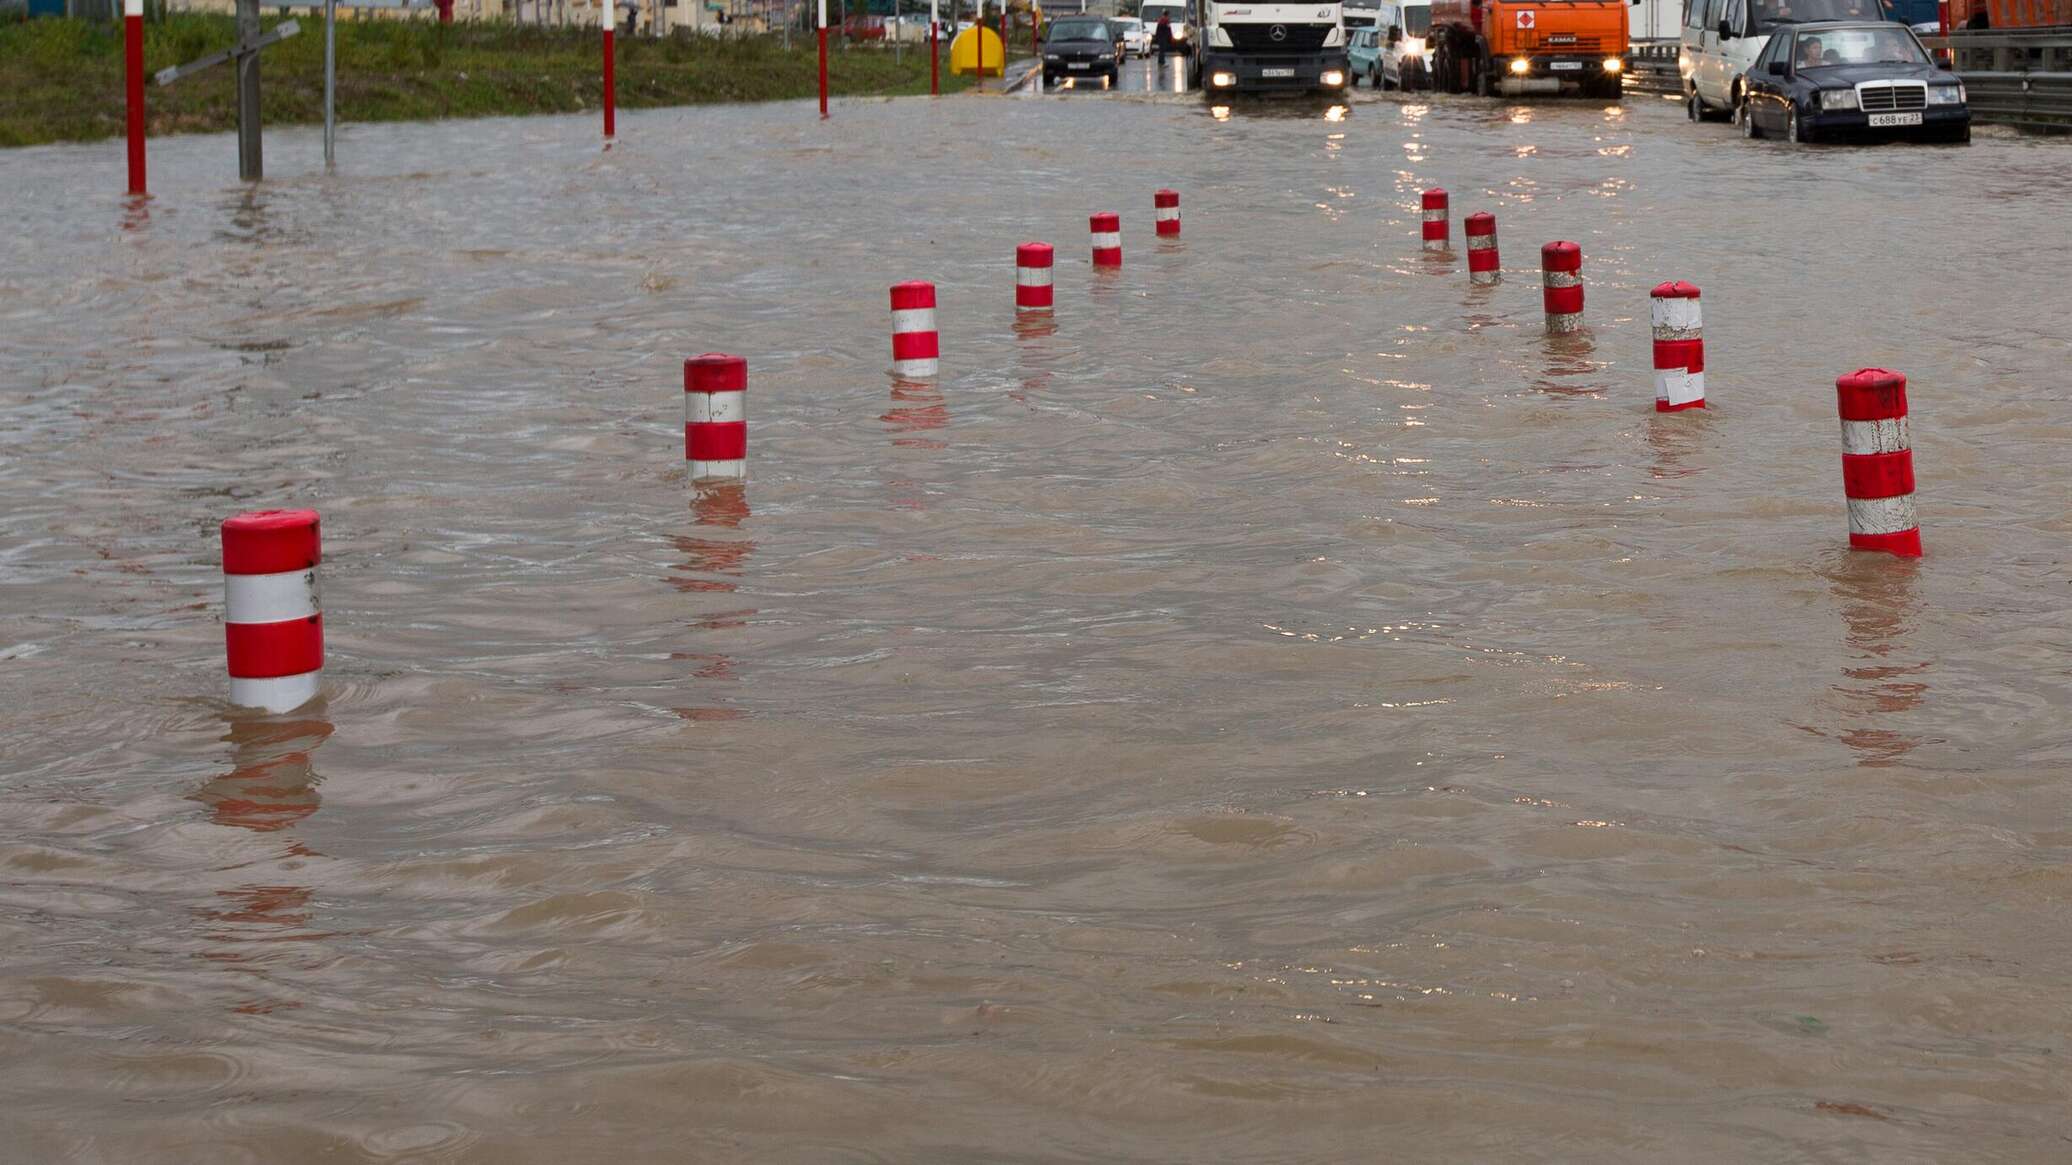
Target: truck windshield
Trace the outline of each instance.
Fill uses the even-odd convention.
[[[1187,16],[1186,7],[1179,5],[1157,5],[1147,4],[1142,6],[1139,16],[1148,25],[1155,25],[1162,15],[1174,24],[1185,23]]]
[[[1754,0],[1753,7],[1756,28],[1761,31],[1778,24],[1836,20],[1875,20],[1884,18],[1878,0]]]
[[[1405,35],[1422,38],[1428,34],[1431,21],[1431,7],[1422,6],[1406,7],[1402,12],[1402,27]]]

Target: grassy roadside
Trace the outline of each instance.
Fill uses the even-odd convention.
[[[339,119],[358,122],[582,111],[600,106],[600,35],[593,29],[547,29],[491,24],[438,25],[428,21],[339,21],[337,51]],[[0,147],[101,139],[124,133],[123,42],[120,24],[53,19],[0,24]],[[810,37],[796,36],[788,53],[778,37],[731,39],[684,36],[664,40],[619,38],[616,99],[621,108],[806,98],[817,93],[816,59]],[[322,21],[303,15],[302,34],[265,50],[261,56],[265,118],[271,125],[322,121]],[[235,125],[234,84],[227,64],[184,79],[169,88],[147,87],[150,134],[227,131]],[[837,96],[920,94],[929,90],[926,46],[896,63],[890,50],[858,48],[830,51],[830,89]],[[153,72],[229,46],[236,39],[229,15],[177,14],[146,26],[146,70]],[[969,85],[943,70],[945,93]]]

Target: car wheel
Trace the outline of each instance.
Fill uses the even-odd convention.
[[[1795,105],[1788,111],[1786,132],[1787,140],[1794,144],[1808,144],[1813,140],[1813,136],[1808,128],[1803,126],[1797,109]]]
[[[1735,107],[1734,114],[1735,122],[1740,128],[1744,137],[1748,139],[1759,139],[1762,135],[1753,115],[1749,100],[1745,98]]]
[[[1703,110],[1701,100],[1694,89],[1687,94],[1686,107],[1687,119],[1692,122],[1697,123],[1704,121]]]
[[[1111,68],[1106,75],[1107,87],[1112,90],[1119,88],[1119,69]]]

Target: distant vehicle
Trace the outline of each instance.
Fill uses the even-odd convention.
[[[1140,8],[1138,16],[1148,30],[1154,30],[1162,15],[1169,19],[1176,51],[1184,55],[1192,50],[1194,42],[1194,30],[1189,21],[1191,5],[1170,3],[1145,3]]]
[[[1746,95],[1735,116],[1748,138],[1775,133],[1796,144],[1843,136],[1905,136],[1959,142],[1970,140],[1970,119],[1965,90],[1958,76],[1937,67],[1910,29],[1894,23],[1822,22],[1787,26],[1774,32],[1746,78]]]
[[[1431,24],[1432,0],[1393,0],[1380,6],[1380,74],[1383,88],[1414,89],[1429,86],[1430,80],[1425,65],[1425,53]]]
[[[1940,0],[1882,0],[1883,14],[1889,19],[1908,26],[1919,35],[1928,36],[1939,35],[1941,31]]]
[[[1347,54],[1352,83],[1356,87],[1361,80],[1365,80],[1371,88],[1379,89],[1383,88],[1380,68],[1381,32],[1372,26],[1356,29],[1348,28]]]
[[[1124,51],[1127,55],[1142,57],[1150,55],[1152,48],[1152,29],[1138,18],[1116,18],[1114,22],[1121,32]]]
[[[1104,77],[1112,88],[1119,79],[1118,51],[1120,42],[1119,31],[1106,17],[1062,17],[1047,25],[1043,43],[1043,81],[1046,87],[1053,86],[1060,77]]]
[[[1346,3],[1343,10],[1343,24],[1349,35],[1357,30],[1372,28],[1377,29],[1383,27],[1380,21],[1378,7],[1374,0],[1359,0],[1359,3]]]
[[[1340,0],[1308,4],[1286,3],[1255,3],[1250,0],[1201,0],[1201,27],[1194,53],[1193,80],[1209,99],[1234,93],[1340,94],[1349,86],[1350,74]],[[1161,6],[1148,4],[1143,9],[1148,13]]]
[[[1622,96],[1624,59],[1628,46],[1628,0],[1435,0],[1431,7],[1429,68],[1436,90],[1506,95],[1579,93],[1591,98],[1616,99]]]
[[[1877,0],[1687,0],[1680,38],[1680,69],[1682,73],[1687,114],[1693,121],[1728,117],[1741,103],[1745,79],[1750,67],[1774,31],[1790,24],[1832,20],[1878,20],[1886,15]]]

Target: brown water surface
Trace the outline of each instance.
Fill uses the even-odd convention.
[[[227,137],[154,141],[152,202],[123,205],[119,144],[0,153],[12,217],[0,255],[0,1158],[55,1161],[2057,1161],[2072,1157],[2072,890],[2068,334],[2072,154],[2062,142],[1989,134],[1963,148],[1794,149],[1687,124],[1674,106],[1380,101],[1341,110],[1209,111],[1195,98],[898,101],[627,113],[609,154],[588,117],[348,128],[338,175],[320,176],[314,132],[270,131],[271,181],[239,189]],[[276,719],[225,707],[215,524],[237,510],[293,503],[323,510],[329,698]],[[1926,559],[1847,553],[1832,378],[1867,363],[1909,373]],[[711,348],[749,356],[752,481],[693,496],[681,463],[680,360]],[[1646,288],[1676,277],[1704,288],[1710,411],[1653,413]],[[1472,291],[1459,261],[1417,251],[1417,191],[1499,215],[1506,283]],[[938,383],[890,380],[886,286],[937,281],[945,357]],[[1584,249],[1589,331],[1542,335],[1536,248],[1564,237]],[[1013,244],[1058,245],[1055,327],[1012,320]],[[1123,212],[1126,267],[1090,273],[1086,214]],[[1153,243],[1150,193],[1182,191],[1185,240]]]

